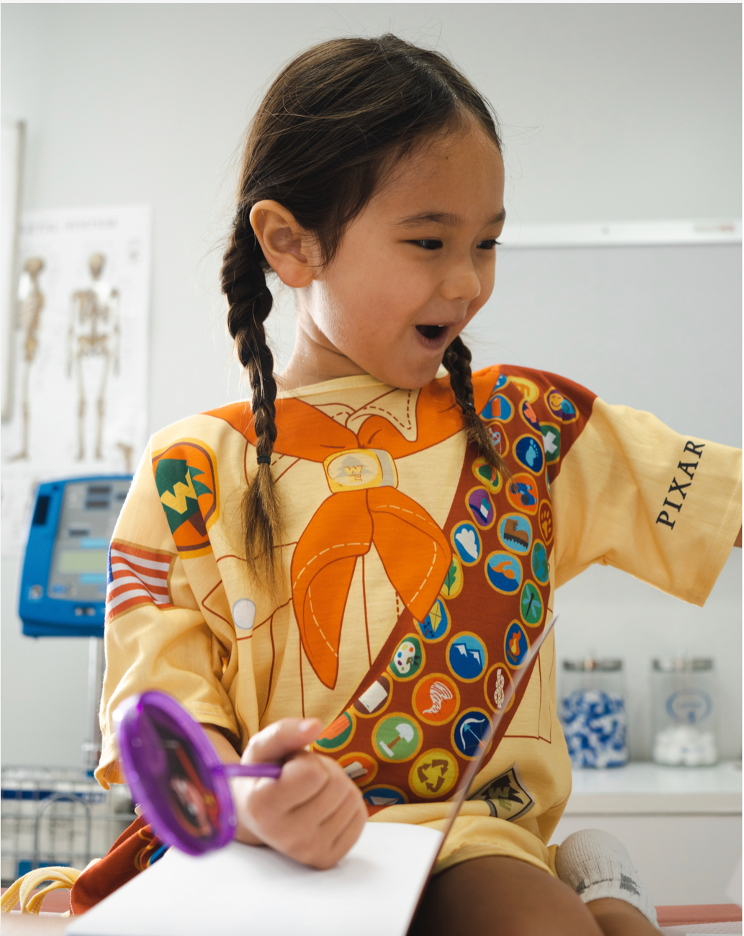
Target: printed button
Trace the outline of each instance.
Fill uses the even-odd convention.
[[[477,457],[472,464],[472,470],[474,475],[478,481],[485,484],[488,490],[494,493],[498,493],[502,486],[502,479],[500,474],[481,457]]]
[[[451,534],[451,542],[462,563],[466,566],[473,566],[481,559],[482,547],[480,534],[472,522],[461,522],[454,527]]]
[[[425,640],[429,642],[436,642],[444,638],[449,631],[451,622],[451,616],[443,600],[440,598],[436,600],[429,613],[423,622],[415,622]]]
[[[578,413],[577,409],[573,403],[556,389],[552,387],[545,395],[545,400],[552,415],[563,424],[572,423],[578,419]]]
[[[377,809],[384,808],[388,806],[406,804],[408,801],[406,794],[397,788],[389,785],[378,785],[364,791],[363,797],[368,806]]]
[[[534,436],[528,435],[523,435],[515,442],[514,449],[514,456],[521,466],[526,468],[536,475],[540,475],[544,466],[544,458],[541,446]]]
[[[508,482],[506,491],[508,500],[514,509],[532,515],[537,512],[538,498],[538,489],[535,479],[526,473],[518,473]]]
[[[409,787],[419,796],[430,799],[447,795],[456,784],[459,772],[459,768],[456,760],[450,752],[440,748],[436,748],[427,751],[418,757],[412,766],[409,775]]]
[[[547,553],[545,546],[539,540],[534,543],[531,562],[533,575],[539,584],[546,585],[549,580],[549,567]]]
[[[346,746],[353,735],[355,726],[353,715],[348,711],[346,711],[329,725],[316,740],[314,745],[324,751],[336,751],[340,750]]]
[[[502,594],[513,594],[519,591],[523,577],[521,562],[515,556],[504,552],[494,552],[488,556],[485,565],[485,571],[488,582],[498,592]]]
[[[520,415],[530,428],[537,432],[540,432],[540,424],[537,416],[529,401],[525,398],[519,408]]]
[[[459,708],[460,698],[458,687],[450,677],[442,674],[431,674],[421,679],[414,689],[412,699],[414,711],[417,717],[427,723],[435,725],[447,723],[455,715]]]
[[[541,623],[543,615],[543,601],[539,591],[534,583],[526,581],[522,590],[520,601],[520,614],[524,623],[532,627],[537,626]]]
[[[491,437],[492,443],[498,454],[504,457],[508,454],[509,448],[509,442],[507,434],[502,424],[498,422],[487,424],[487,429]]]
[[[487,653],[485,645],[479,637],[469,632],[464,632],[454,637],[448,646],[446,659],[450,671],[459,679],[464,682],[473,682],[482,676],[487,666]]]
[[[468,509],[476,524],[481,529],[489,529],[493,524],[496,516],[494,506],[491,497],[486,489],[482,487],[477,487],[470,490],[466,497],[466,502]]]
[[[399,762],[409,760],[417,754],[421,746],[423,738],[421,728],[413,718],[402,713],[393,713],[380,721],[374,728],[372,739],[376,753],[384,760],[390,762]]]
[[[480,708],[471,708],[461,714],[452,729],[452,744],[463,757],[470,759],[474,758],[480,753],[481,741],[487,733],[490,726],[490,715]]]
[[[507,397],[502,394],[496,394],[490,398],[480,415],[483,420],[489,422],[495,420],[499,420],[503,422],[508,422],[514,416],[514,407]]]
[[[414,635],[407,635],[398,646],[389,665],[389,669],[395,679],[403,681],[413,678],[419,671],[424,663],[425,655],[421,641]]]
[[[455,598],[461,593],[464,582],[464,576],[461,562],[458,555],[453,554],[451,564],[446,576],[440,592],[443,597],[448,599]]]
[[[363,717],[367,717],[381,713],[389,704],[391,697],[391,682],[384,673],[371,684],[353,704],[354,712]]]
[[[512,678],[508,667],[502,662],[494,664],[488,671],[484,683],[484,692],[487,703],[495,711],[509,711],[514,703],[513,695],[504,709],[503,707],[506,694],[512,684]]]
[[[358,786],[363,787],[372,782],[377,772],[378,765],[374,758],[365,753],[359,752],[352,752],[354,753],[345,754],[338,758],[338,762],[344,771]]]
[[[549,501],[543,500],[540,504],[538,516],[538,522],[543,539],[546,545],[551,544],[553,537],[553,516],[552,507]]]
[[[533,381],[521,376],[510,376],[510,383],[519,389],[523,397],[530,403],[535,403],[539,395],[539,391],[537,386]]]
[[[509,550],[521,554],[525,554],[529,551],[532,540],[532,529],[530,521],[525,517],[519,514],[508,514],[499,521],[498,528],[498,536],[503,546]]]
[[[515,621],[508,626],[505,637],[505,655],[506,661],[511,668],[519,668],[523,663],[529,650],[529,641],[522,625]]]
[[[549,464],[556,462],[560,456],[561,432],[558,427],[550,423],[545,423],[540,425],[540,429],[543,439],[543,443],[546,462]]]

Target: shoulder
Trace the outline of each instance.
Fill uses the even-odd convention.
[[[202,443],[216,450],[232,443],[244,444],[247,429],[253,421],[250,405],[246,402],[239,402],[206,412],[192,415],[166,426],[155,433],[151,440],[151,449],[153,457],[163,454],[165,449],[181,443]]]

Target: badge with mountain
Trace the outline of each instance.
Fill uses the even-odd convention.
[[[210,548],[208,530],[217,518],[217,482],[213,461],[208,453],[190,444],[186,453],[183,444],[169,450],[154,460],[154,478],[159,497],[171,532],[178,550],[193,555]],[[172,457],[186,454],[190,457]]]

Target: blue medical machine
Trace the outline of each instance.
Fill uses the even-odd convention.
[[[108,548],[115,524],[131,483],[131,474],[91,477],[79,477],[42,483],[38,488],[31,518],[20,587],[19,611],[23,635],[35,637],[56,636],[103,638]]]

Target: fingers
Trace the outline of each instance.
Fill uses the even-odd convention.
[[[259,732],[251,738],[248,746],[241,759],[242,763],[280,762],[289,756],[303,749],[317,738],[322,728],[322,724],[319,719],[302,719],[286,718],[278,721]]]

